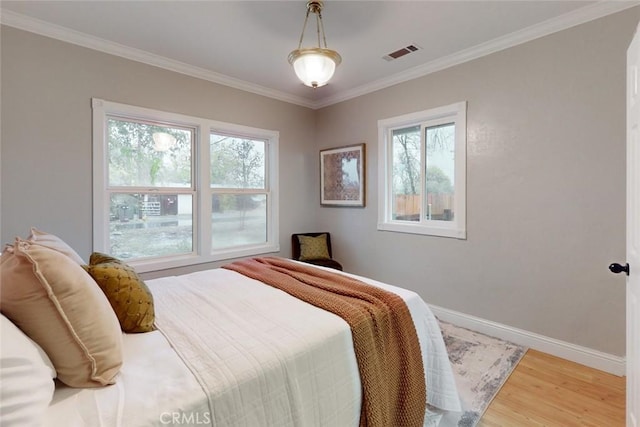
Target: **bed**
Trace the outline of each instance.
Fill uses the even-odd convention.
[[[40,382],[20,380],[22,391],[8,390],[12,381],[5,381],[7,355],[3,348],[3,373],[2,398],[5,409],[13,398],[22,414],[27,410],[31,420],[40,419],[43,426],[152,426],[175,425],[251,426],[359,426],[361,417],[363,390],[350,327],[342,318],[298,299],[280,290],[225,267],[178,276],[168,277],[145,281],[155,303],[155,331],[121,335],[122,364],[112,386],[70,387],[57,380],[53,389],[55,370],[45,351],[25,336],[35,349],[17,350],[29,363],[29,375],[38,370]],[[438,323],[425,302],[414,292],[355,275],[335,272],[400,296],[408,309],[417,334],[427,390],[427,407],[423,425],[436,425],[444,412],[460,410],[459,398]],[[3,345],[8,336],[3,315]],[[16,327],[12,334],[21,333]],[[4,418],[9,426],[12,419]]]

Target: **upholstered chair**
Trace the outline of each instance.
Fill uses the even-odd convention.
[[[316,265],[333,268],[339,270],[343,269],[340,263],[332,259],[332,253],[330,233],[324,232],[317,232],[313,233],[300,233],[292,234],[292,259],[301,261]]]

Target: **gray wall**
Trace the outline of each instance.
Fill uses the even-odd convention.
[[[31,224],[61,236],[86,257],[91,250],[91,97],[280,131],[281,254],[288,256],[290,232],[314,229],[331,230],[335,255],[349,270],[418,291],[427,302],[616,355],[624,354],[624,281],[606,271],[609,262],[624,260],[625,80],[625,53],[640,15],[638,7],[446,70],[316,111],[247,93],[2,26],[1,41],[2,124],[1,139],[2,243],[26,235]],[[464,100],[468,100],[467,241],[377,231],[377,120]],[[320,208],[318,197],[318,149],[358,143],[367,142],[367,208]]]
[[[92,248],[92,217],[91,98],[96,97],[111,101],[278,131],[280,135],[280,216],[281,255],[290,255],[290,233],[310,229],[315,222],[317,193],[307,191],[315,184],[308,171],[316,161],[313,131],[315,124],[315,112],[309,109],[193,78],[4,26],[1,33],[2,131],[1,180],[2,202],[2,243],[10,242],[17,236],[27,237],[30,226],[34,225],[61,237],[76,249],[81,256],[88,258]]]
[[[625,85],[626,51],[640,16],[638,7],[371,94],[322,109],[318,113],[318,148],[367,142],[367,206],[363,209],[321,208],[318,224],[332,232],[336,256],[349,270],[417,291],[429,303],[616,355],[625,354],[625,308],[624,279],[607,272],[608,263],[625,259]],[[378,192],[377,120],[466,100],[468,101],[467,240],[376,231]]]

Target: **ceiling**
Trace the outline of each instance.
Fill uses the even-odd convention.
[[[302,85],[287,62],[288,53],[297,47],[306,10],[306,1],[10,1],[2,0],[0,4],[0,23],[8,25],[245,90],[313,108],[325,106],[395,84],[637,5],[637,1],[356,1],[328,0],[324,4],[323,19],[328,47],[339,52],[343,59],[329,85],[314,90]],[[392,61],[383,60],[383,56],[411,44],[419,46],[420,50]],[[311,46],[315,40],[313,31],[308,30],[303,45]]]

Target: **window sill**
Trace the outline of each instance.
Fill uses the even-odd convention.
[[[153,258],[128,261],[125,258],[123,261],[134,267],[137,273],[147,273],[170,269],[220,261],[253,256],[264,255],[272,253],[276,253],[280,251],[279,245],[261,245],[238,249],[222,251],[217,251],[208,256],[201,256],[193,254],[189,254],[181,256],[174,256],[166,258]]]
[[[450,222],[440,221],[432,221],[433,224],[425,224],[415,223],[415,224],[403,222],[389,222],[379,223],[376,228],[380,231],[385,231],[405,233],[426,235],[440,237],[454,238],[464,240],[466,240],[466,230],[462,228],[454,228]]]

